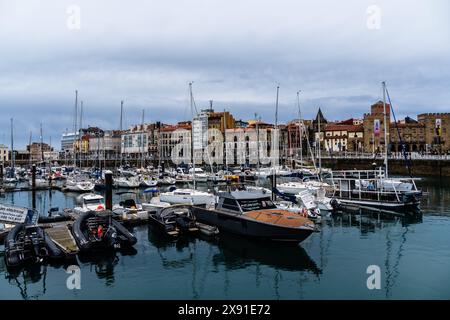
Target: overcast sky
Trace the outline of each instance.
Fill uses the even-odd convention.
[[[416,116],[417,112],[450,112],[450,3],[446,1],[373,1],[357,0],[339,1],[259,0],[178,0],[162,1],[0,0],[0,143],[10,144],[10,117],[15,121],[15,145],[23,149],[32,131],[34,141],[39,140],[39,124],[43,122],[44,140],[59,148],[61,133],[73,126],[75,88],[84,104],[83,123],[108,129],[119,127],[120,100],[124,100],[124,126],[140,122],[141,112],[145,108],[145,121],[174,122],[189,118],[188,82],[193,81],[194,96],[199,108],[208,106],[208,100],[214,100],[215,110],[229,109],[237,118],[250,119],[256,111],[268,122],[274,122],[276,86],[280,85],[280,123],[297,116],[296,91],[301,90],[300,100],[304,117],[312,118],[320,106],[326,117],[331,120],[362,116],[373,102],[381,98],[380,82],[386,80],[398,116]],[[73,5],[80,9],[80,28],[76,29],[77,21]]]

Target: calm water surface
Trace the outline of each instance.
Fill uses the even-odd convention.
[[[0,245],[0,299],[343,299],[450,299],[450,179],[443,180],[424,178],[417,184],[430,194],[422,202],[423,217],[415,221],[385,220],[376,218],[344,215],[329,219],[323,222],[320,233],[315,233],[299,246],[288,246],[252,241],[242,238],[223,234],[215,241],[193,238],[184,238],[174,242],[168,241],[150,226],[142,226],[134,228],[138,241],[134,251],[94,257],[81,257],[65,265],[53,266],[37,266],[12,273],[7,270],[3,257],[4,247]],[[37,192],[37,210],[46,213],[50,207],[74,207],[76,195],[52,191]],[[68,264],[77,264],[81,269],[81,290],[69,290],[66,285]],[[367,277],[366,270],[369,265],[378,265],[381,269],[381,290],[368,290],[366,284]],[[31,207],[31,195],[27,192],[19,192],[0,198],[1,202]],[[115,201],[124,196],[115,194]]]

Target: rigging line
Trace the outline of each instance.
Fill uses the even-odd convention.
[[[397,120],[395,114],[391,101],[388,89],[386,87],[386,93],[388,100],[392,113],[394,120],[395,125],[400,143],[402,150],[403,157],[405,158],[406,165],[408,169],[408,173],[411,178],[412,178],[412,174],[411,165],[412,167],[411,157],[407,155],[406,151],[406,147],[405,144],[402,139],[399,128],[397,124]]]

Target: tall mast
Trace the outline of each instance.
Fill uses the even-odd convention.
[[[319,171],[319,175],[321,172],[321,168],[322,170],[321,163],[321,122],[320,115],[318,115],[318,153]],[[320,108],[319,109],[320,111]]]
[[[277,152],[273,152],[277,154],[279,158],[279,147],[278,145],[279,141],[278,140],[275,144],[275,138],[279,140],[278,135],[278,109],[279,91],[279,86],[277,86],[276,95],[276,103],[275,122],[275,130],[273,135],[274,139],[272,142],[277,148]],[[271,186],[276,188],[276,177],[275,158],[275,154],[273,156],[273,165],[272,174],[273,174],[272,178],[272,182],[273,186]],[[273,197],[275,197],[275,195],[273,192]],[[275,149],[272,150],[275,151]]]
[[[31,152],[31,148],[32,135],[32,131],[30,131],[29,142],[29,148]],[[31,154],[30,152],[29,160],[29,164],[31,168],[32,163]]]
[[[120,136],[122,137],[123,123],[123,105],[124,101],[122,100],[121,99],[120,116]],[[120,147],[119,151],[120,155],[120,166],[122,166],[122,148]],[[121,145],[122,147],[122,138],[121,139]]]
[[[14,171],[15,166],[15,162],[14,145],[14,141],[13,134],[14,136],[13,129],[13,118],[10,119],[11,125],[11,163],[12,171],[11,171],[13,176],[11,177],[14,177],[15,173],[15,169]]]
[[[75,110],[74,118],[74,122],[73,131],[75,136],[74,137],[74,141],[73,146],[74,144],[73,151],[73,159],[74,167],[76,167],[76,162],[77,148],[74,146],[78,145],[74,142],[76,142],[78,138],[77,130],[77,126],[78,108],[78,92],[79,91],[75,90],[75,106],[74,110]]]
[[[42,123],[40,123],[40,148],[41,158],[41,162],[44,162],[43,144],[43,136]]]
[[[277,86],[276,97],[276,104],[275,121],[275,133],[274,138],[275,136],[275,134],[278,140],[276,144],[277,148],[278,154],[277,154],[280,159],[281,154],[280,156],[279,151],[279,144],[278,127],[278,114],[279,96],[279,86]],[[277,163],[278,165],[278,162]]]
[[[255,113],[255,118],[257,141],[257,170],[258,174],[260,170],[260,162],[259,145],[259,122],[257,113]]]
[[[192,82],[190,82],[189,85],[190,101],[190,105],[192,117],[191,130],[191,143],[192,153],[193,173],[193,185],[195,190],[196,188],[195,168],[195,158],[194,139],[194,134],[193,136],[194,130],[194,114],[193,109],[194,111],[194,105],[192,89]]]
[[[143,108],[142,112],[141,127],[141,145],[142,143],[141,150],[141,168],[145,167],[144,166],[145,161],[144,158],[144,154],[145,150],[144,145],[144,123],[145,111]]]
[[[82,159],[83,151],[82,140],[81,133],[79,137],[80,153],[80,159],[79,161],[80,165],[80,169],[82,166]],[[82,127],[83,111],[83,102],[81,99],[80,104],[80,113],[79,128],[81,131]]]
[[[225,115],[225,108],[224,111],[224,149],[225,163],[226,169],[228,172],[228,168],[227,151],[226,134],[227,126]]]
[[[299,124],[298,122],[299,129],[300,147],[300,161],[302,167],[303,165],[303,147],[303,122],[301,113],[300,102],[299,97],[300,91],[301,90],[297,91],[297,102],[298,110]]]
[[[386,121],[390,121],[390,117],[389,119],[387,119],[386,102],[386,85],[384,81],[382,83],[383,95],[383,99],[384,119],[384,123],[385,147],[385,160],[384,158],[385,166],[385,177],[388,178],[388,151],[389,137],[387,129],[388,122]]]

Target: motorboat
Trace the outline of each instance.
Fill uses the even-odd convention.
[[[162,208],[153,213],[150,213],[149,216],[150,220],[156,224],[162,232],[171,237],[177,237],[181,233],[194,233],[199,231],[199,230],[196,224],[195,218],[190,207],[183,205],[176,205]]]
[[[285,241],[298,243],[304,240],[317,230],[313,221],[296,213],[280,209],[272,202],[269,195],[258,191],[238,190],[227,192],[219,192],[216,206],[212,208],[206,208],[198,206],[193,206],[194,213],[197,221],[210,225],[217,226],[221,232],[228,232],[250,237],[276,241]]]
[[[215,202],[215,196],[207,192],[200,191],[193,189],[186,188],[182,189],[176,189],[172,191],[164,192],[160,194],[160,201],[167,202],[173,204],[189,204],[199,206],[213,206]]]
[[[152,211],[156,211],[154,210],[165,208],[170,206],[172,205],[168,202],[162,202],[159,196],[155,196],[150,199],[150,202],[146,203],[142,203],[142,206],[143,210]]]
[[[101,211],[105,210],[105,208],[104,197],[100,195],[92,193],[88,193],[90,194],[84,194],[79,196],[78,198],[79,206],[74,207],[74,212],[80,214],[91,211]]]
[[[130,232],[120,223],[114,219],[113,220],[112,212],[107,210],[97,212],[91,211],[84,213],[77,218],[74,223],[72,229],[72,234],[81,252],[88,252],[92,250],[103,249],[121,249],[125,247],[133,246],[137,241],[136,237]]]
[[[5,260],[8,267],[17,267],[27,263],[40,263],[44,261],[44,259],[51,258],[56,259],[63,258],[64,254],[60,248],[46,235],[44,229],[33,224],[29,224],[21,223],[12,228],[6,237],[5,242]]]

